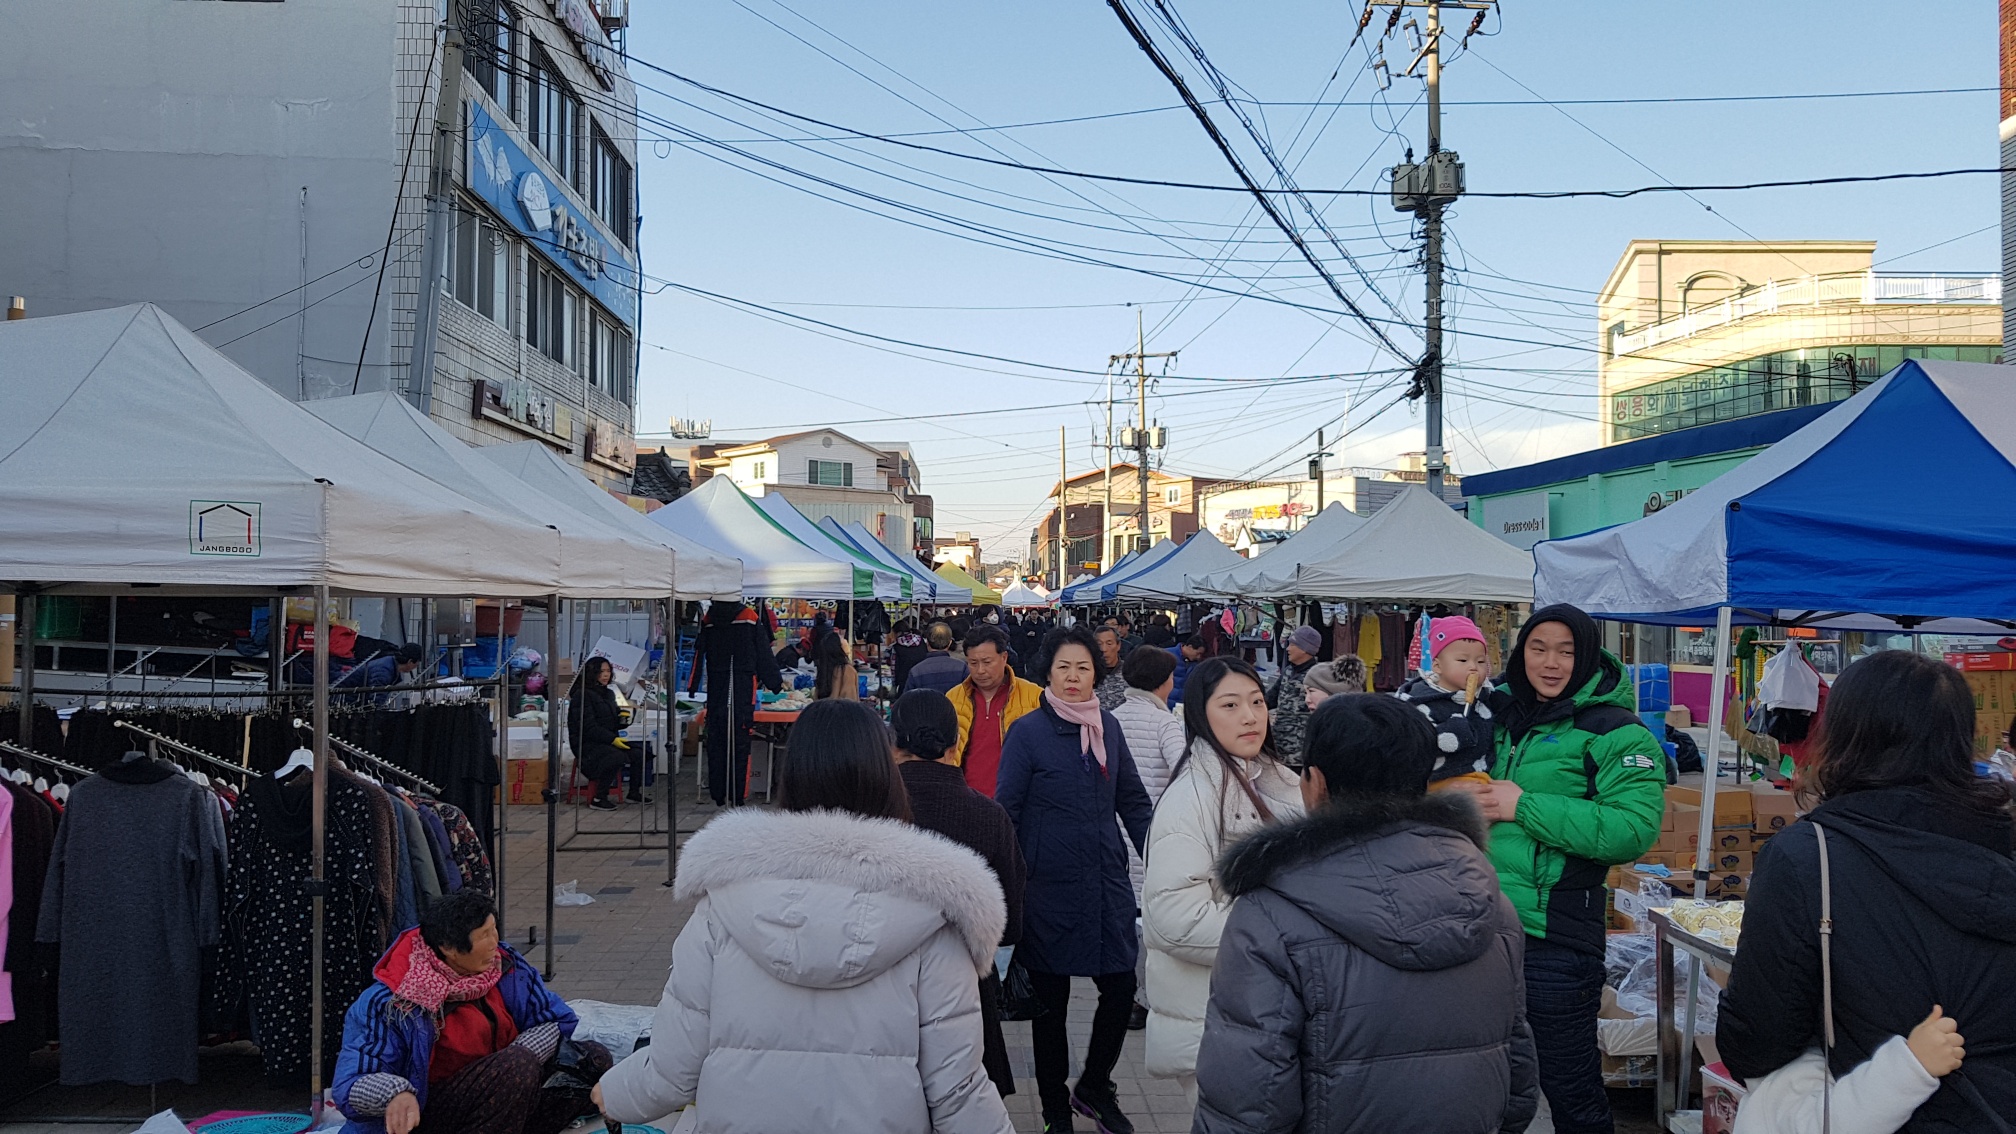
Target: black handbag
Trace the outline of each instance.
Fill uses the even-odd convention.
[[[571,1038],[563,1038],[546,1068],[551,1072],[541,1085],[542,1099],[562,1098],[569,1101],[575,1117],[599,1114],[591,1099],[591,1090],[601,1077],[601,1070],[585,1061],[586,1051]]]
[[[999,1017],[1004,1021],[1030,1021],[1044,1015],[1047,1010],[1036,992],[1030,971],[1021,963],[1018,949],[1011,957],[1006,973],[1000,983]]]

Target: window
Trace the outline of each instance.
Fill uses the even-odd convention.
[[[507,118],[517,120],[520,109],[516,96],[516,36],[513,13],[510,2],[476,4],[471,6],[463,56],[464,68],[491,97]]]
[[[853,463],[812,459],[808,461],[807,484],[848,487],[853,487]]]
[[[447,291],[458,301],[507,328],[511,324],[510,275],[515,248],[503,231],[478,214],[458,211],[452,231]]]
[[[606,318],[596,315],[592,321],[589,376],[590,383],[628,405],[632,400],[632,340],[628,332]]]
[[[753,463],[753,476],[756,481],[764,481],[767,476],[767,461],[758,461]]]
[[[577,296],[557,271],[543,266],[535,266],[528,272],[526,341],[555,362],[577,369],[577,351],[575,345],[579,303]]]
[[[576,156],[576,143],[581,103],[543,51],[536,51],[528,85],[528,132],[534,145],[548,160],[563,180],[579,185],[579,171]]]
[[[1165,499],[1166,503],[1173,505],[1181,503],[1181,487],[1169,487],[1165,493]]]
[[[633,177],[631,168],[599,126],[591,125],[591,158],[589,196],[591,208],[607,225],[625,247],[632,246],[632,209]]]

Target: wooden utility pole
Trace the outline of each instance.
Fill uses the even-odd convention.
[[[1067,527],[1068,473],[1068,461],[1066,427],[1059,425],[1059,476],[1056,512],[1055,554],[1056,572],[1053,591],[1063,587],[1068,577],[1065,570],[1065,550]]]

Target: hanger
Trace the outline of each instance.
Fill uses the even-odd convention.
[[[315,754],[312,749],[301,747],[292,751],[284,764],[273,773],[275,779],[286,779],[296,772],[304,770],[312,770]]]

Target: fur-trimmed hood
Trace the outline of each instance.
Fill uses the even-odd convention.
[[[952,926],[980,970],[990,966],[1006,921],[1001,885],[983,859],[969,849],[906,823],[833,811],[786,812],[748,808],[721,814],[693,836],[681,853],[673,894],[682,901],[707,896],[721,925],[778,980],[811,987],[845,987],[868,980],[911,954],[943,926]]]
[[[1219,875],[1227,892],[1237,897],[1266,889],[1297,905],[1334,932],[1392,967],[1434,971],[1462,964],[1483,953],[1501,926],[1496,908],[1504,901],[1485,853],[1489,838],[1481,815],[1467,795],[1440,793],[1417,798],[1371,797],[1337,800],[1298,821],[1267,827],[1230,848],[1220,859]]]

